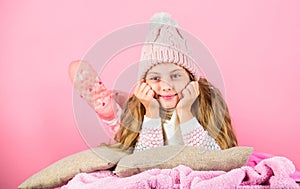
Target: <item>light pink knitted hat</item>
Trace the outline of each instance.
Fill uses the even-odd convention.
[[[158,64],[163,63],[174,63],[184,68],[190,72],[198,81],[199,77],[199,70],[197,66],[191,59],[191,51],[188,46],[187,41],[182,34],[178,28],[176,21],[171,19],[171,16],[167,13],[158,13],[154,14],[150,20],[150,31],[146,39],[146,41],[142,49],[141,58],[139,68],[139,79],[143,79],[149,69]]]

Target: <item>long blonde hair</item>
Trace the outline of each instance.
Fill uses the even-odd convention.
[[[201,77],[198,81],[200,94],[192,106],[192,112],[199,122],[208,133],[211,137],[215,138],[216,141],[222,149],[230,148],[238,145],[237,139],[233,130],[229,113],[227,105],[221,94],[221,92],[205,79]],[[142,124],[145,113],[145,108],[136,96],[132,95],[128,100],[125,106],[123,113],[121,117],[121,127],[117,132],[115,136],[115,140],[119,143],[118,147],[122,148],[124,150],[133,150],[138,139],[139,133],[141,129]],[[195,80],[192,77],[191,75],[191,80]]]

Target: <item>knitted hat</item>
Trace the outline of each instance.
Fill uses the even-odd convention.
[[[140,63],[139,68],[139,79],[145,78],[146,72],[154,66],[161,63],[174,63],[184,68],[190,72],[198,81],[199,77],[199,70],[197,66],[191,59],[191,51],[188,46],[187,41],[182,34],[178,28],[176,21],[172,20],[170,15],[167,13],[156,13],[150,20],[150,31],[143,46],[142,50]]]

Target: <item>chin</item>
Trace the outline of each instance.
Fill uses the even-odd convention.
[[[160,104],[162,108],[167,109],[177,108],[176,107],[176,106],[179,100],[177,98],[175,99],[169,100],[159,99]]]
[[[172,109],[176,107],[177,106],[163,106],[162,104],[162,108],[167,109]]]
[[[172,102],[167,103],[161,102],[161,107],[165,109],[171,109],[176,107],[177,103],[170,103]]]

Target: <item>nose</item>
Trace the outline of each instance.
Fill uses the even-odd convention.
[[[167,81],[161,81],[160,83],[161,89],[162,91],[167,92],[172,90],[172,86],[171,83],[170,83]]]

